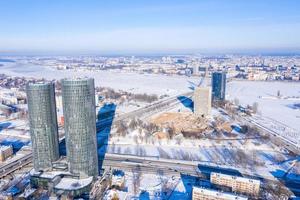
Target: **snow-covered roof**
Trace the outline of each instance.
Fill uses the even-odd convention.
[[[215,190],[203,188],[195,187],[193,187],[193,192],[201,193],[207,195],[212,196],[210,197],[214,197],[218,198],[217,197],[221,198],[222,197],[223,199],[230,200],[248,200],[248,198],[247,197],[243,197],[235,195],[230,193],[220,192]]]
[[[82,179],[66,178],[62,178],[60,182],[55,186],[56,189],[65,190],[77,190],[85,187],[91,184],[93,180],[93,177],[87,177],[89,178]]]
[[[70,173],[66,171],[46,171],[42,172],[36,171],[33,169],[30,171],[30,175],[33,176],[37,176],[41,178],[50,179],[52,179],[56,177],[56,176],[63,175],[70,175]]]
[[[239,182],[250,183],[260,185],[260,181],[255,179],[251,179],[243,177],[235,176],[224,174],[212,172],[211,175],[212,176],[216,176],[227,179],[231,179]]]

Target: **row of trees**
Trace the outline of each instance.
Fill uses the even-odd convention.
[[[96,92],[101,94],[104,98],[109,99],[115,100],[119,100],[124,103],[125,99],[130,100],[135,100],[137,101],[151,103],[158,100],[158,96],[154,94],[150,94],[150,95],[145,93],[143,94],[136,94],[120,90],[116,91],[114,89],[105,87],[96,87]]]

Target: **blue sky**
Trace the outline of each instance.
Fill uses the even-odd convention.
[[[180,0],[68,0],[0,0],[0,52],[36,52],[103,53],[150,53],[173,52],[187,53],[194,52],[222,53],[229,52],[300,52],[300,0],[294,0]]]

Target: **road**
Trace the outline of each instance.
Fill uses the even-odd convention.
[[[245,115],[239,115],[239,119],[237,120],[242,123],[246,122],[251,125],[253,125],[258,128],[264,133],[267,133],[270,137],[275,143],[276,144],[280,143],[280,145],[282,145],[287,149],[297,154],[300,154],[300,132],[297,131],[292,129],[284,124],[269,118],[257,115],[247,116],[249,115],[243,116]],[[228,115],[227,111],[223,109],[219,108],[222,112]]]
[[[112,121],[113,119],[113,123],[116,123],[125,119],[132,118],[144,118],[163,111],[168,110],[178,105],[183,101],[190,98],[193,94],[193,92],[187,92],[176,96],[170,97],[166,99],[155,102],[154,103],[130,112],[119,115],[114,116],[101,121],[102,122],[97,122],[97,125],[106,125]],[[178,100],[178,97],[185,97],[185,99]]]
[[[143,157],[128,155],[110,154],[106,154],[104,162],[102,167],[108,169],[111,167],[114,168],[121,169],[128,172],[139,170],[143,173],[150,174],[157,174],[162,173],[165,175],[180,176],[180,174],[188,174],[192,176],[199,176],[198,167],[198,162],[193,162],[187,163],[179,161],[174,162],[173,160],[161,159],[154,157]]]
[[[138,168],[143,172],[149,174],[158,174],[159,170],[163,172],[166,175],[170,175],[179,176],[182,174],[199,177],[199,176],[207,174],[210,171],[210,172],[217,168],[222,168],[227,169],[228,167],[224,165],[220,165],[213,163],[209,162],[193,161],[177,160],[171,159],[163,159],[155,157],[142,157],[129,155],[111,154],[106,154],[103,164],[103,168],[115,168],[124,170],[129,172]],[[241,168],[229,168],[233,171],[237,171],[244,176],[255,178],[262,180],[263,179],[271,181],[275,180],[273,177],[267,176],[264,174],[257,174],[257,172],[252,172],[248,170]],[[201,171],[200,172],[199,165],[204,166],[209,170]]]
[[[277,124],[274,128],[272,124],[270,127],[270,123],[275,123],[261,117],[255,116],[244,116],[246,117],[242,117],[242,120],[247,122],[259,128],[263,131],[267,133],[271,136],[271,139],[275,140],[283,145],[289,150],[299,155],[300,151],[300,142],[299,137],[300,139],[300,133],[295,132],[283,131],[279,131],[281,130],[283,125],[279,124]],[[276,128],[276,127],[280,127],[281,128]],[[286,127],[282,128],[285,129]]]
[[[102,128],[106,126],[111,126],[112,122],[114,123],[133,117],[139,117],[139,118],[151,115],[157,113],[170,109],[170,107],[172,107],[181,103],[177,98],[180,96],[184,96],[188,99],[194,93],[192,92],[189,92],[158,101],[152,104],[125,114],[120,115],[115,117],[116,118],[110,118],[104,119],[99,122],[96,123],[96,126]],[[0,178],[2,178],[19,169],[28,164],[32,162],[32,153],[30,153],[26,155],[7,164],[1,166],[0,169]],[[61,140],[64,139],[64,136],[59,139]]]
[[[22,157],[9,163],[2,166],[1,165],[0,172],[0,178],[2,178],[10,174],[15,171],[20,169],[25,166],[31,163],[32,161],[32,153],[28,153]]]

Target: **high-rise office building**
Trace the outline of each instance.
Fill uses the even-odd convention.
[[[212,92],[213,100],[221,100],[221,101],[225,100],[226,82],[226,73],[224,72],[213,72],[212,77]]]
[[[196,87],[194,91],[194,113],[197,115],[204,117],[209,116],[211,112],[211,88],[209,87]]]
[[[62,94],[63,106],[64,124],[66,139],[66,149],[70,172],[81,177],[94,176],[94,177],[98,175],[98,159],[97,150],[96,127],[95,95],[94,83],[94,79],[62,79]]]
[[[52,168],[52,162],[57,160],[59,157],[58,134],[57,118],[56,114],[55,97],[55,88],[53,83],[29,83],[26,87],[27,98],[29,115],[29,119],[31,139],[33,151],[33,159],[34,169],[37,171]]]

